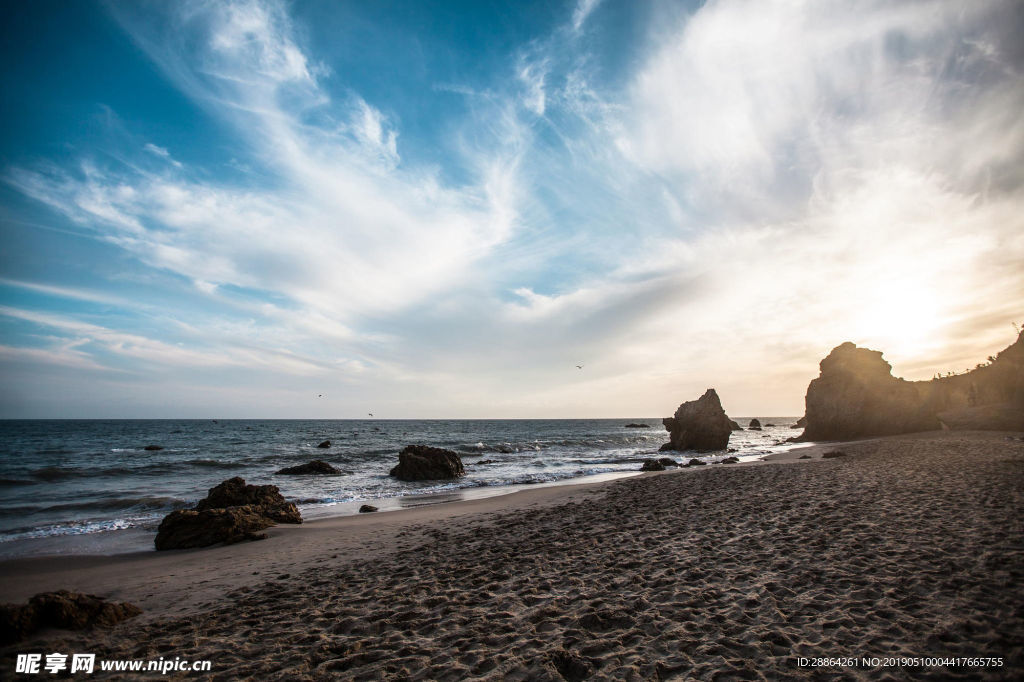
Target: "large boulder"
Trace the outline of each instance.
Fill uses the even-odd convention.
[[[409,445],[399,453],[399,464],[390,470],[390,475],[404,481],[439,480],[453,479],[465,475],[463,464],[458,454],[450,450],[422,445]]]
[[[56,628],[80,630],[98,625],[109,626],[141,614],[142,610],[130,603],[109,602],[97,596],[60,590],[60,591],[36,594],[24,605],[8,604],[0,605],[0,645],[14,644],[42,628]]]
[[[314,460],[304,464],[290,467],[286,467],[276,472],[276,475],[337,475],[343,473],[328,463],[321,460]]]
[[[246,540],[258,540],[267,537],[261,531],[278,523],[302,523],[301,514],[294,504],[286,501],[275,485],[258,486],[246,484],[243,478],[234,477],[210,489],[207,497],[197,503],[193,509],[177,510],[166,516],[158,528],[155,544],[157,550],[180,549],[202,547],[218,544],[230,544]]]
[[[670,436],[670,442],[661,449],[709,451],[722,450],[727,447],[732,428],[714,388],[707,390],[703,396],[697,400],[682,403],[673,416],[664,419],[663,423]]]
[[[159,525],[155,544],[156,550],[180,549],[204,547],[216,544],[232,544],[246,540],[259,540],[267,538],[266,534],[258,532],[275,525],[273,520],[262,514],[260,508],[250,505],[234,507],[198,510],[177,510],[166,516]]]
[[[849,341],[834,348],[820,364],[820,375],[809,384],[806,397],[806,428],[800,440],[834,440],[932,430],[940,428],[996,430],[1024,428],[1024,332],[1012,345],[969,372],[913,382],[893,377],[890,365],[882,357],[881,352],[858,347]]]
[[[194,509],[198,511],[251,505],[259,509],[261,514],[275,521],[285,523],[302,523],[301,515],[295,505],[286,501],[280,493],[279,488],[273,485],[264,485],[260,486],[248,484],[240,477],[233,477],[210,489],[206,498],[198,502]]]
[[[748,430],[762,430],[762,426],[760,421],[756,418],[752,418],[748,424]]]

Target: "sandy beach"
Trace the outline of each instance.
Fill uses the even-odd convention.
[[[212,549],[99,557],[21,559],[0,563],[0,601],[19,601],[44,590],[77,590],[138,604],[145,614],[112,629],[78,633],[50,630],[6,650],[0,663],[7,677],[18,652],[86,651],[107,659],[176,658],[212,661],[211,679],[513,679],[1019,679],[1024,663],[1024,439],[1010,433],[934,432],[791,451],[778,461],[659,472],[607,483],[528,490],[505,496],[274,528],[268,540]],[[985,667],[861,665],[866,658],[996,658],[1002,663]],[[857,665],[814,665],[816,658],[856,658]],[[821,459],[830,450],[842,450],[846,456]]]

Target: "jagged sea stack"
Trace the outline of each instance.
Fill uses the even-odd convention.
[[[664,419],[663,423],[670,436],[670,441],[662,449],[683,450],[693,450],[704,452],[726,449],[732,429],[730,421],[723,409],[719,397],[712,387],[699,399],[682,403],[673,416]]]

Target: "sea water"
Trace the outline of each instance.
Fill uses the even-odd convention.
[[[152,536],[161,518],[172,510],[189,507],[224,479],[241,475],[248,483],[277,485],[286,499],[297,503],[305,518],[355,513],[362,502],[375,503],[383,509],[506,492],[523,486],[567,482],[595,476],[609,477],[638,471],[643,460],[655,456],[698,457],[712,463],[730,454],[752,460],[793,446],[784,441],[801,431],[790,428],[796,417],[761,418],[763,431],[734,431],[727,451],[712,453],[657,453],[668,437],[660,419],[496,420],[0,420],[0,558],[40,552],[39,547],[61,552],[60,538],[87,535],[111,540],[88,547],[126,547],[113,541],[119,531],[132,530],[135,545],[152,547]],[[453,449],[462,456],[467,476],[454,481],[404,482],[388,476],[400,450],[410,443]],[[275,476],[277,470],[313,460],[324,459],[343,473],[331,476]],[[651,428],[626,428],[626,423],[643,423]],[[332,442],[329,448],[316,447],[324,440]],[[161,450],[145,450],[147,445],[161,446]],[[49,537],[45,545],[30,541]],[[750,420],[736,419],[744,427]]]

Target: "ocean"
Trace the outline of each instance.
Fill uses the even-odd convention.
[[[150,548],[159,521],[170,511],[190,506],[227,477],[242,476],[248,483],[277,485],[288,500],[296,502],[305,519],[356,513],[361,503],[370,502],[384,510],[509,492],[528,485],[544,485],[622,476],[637,472],[643,460],[653,456],[696,457],[696,453],[657,453],[668,437],[659,418],[629,419],[511,420],[0,420],[0,559],[41,553],[126,551]],[[468,475],[456,481],[407,483],[387,475],[403,446],[416,443],[452,449],[461,454]],[[729,451],[698,456],[712,463],[731,453],[747,461],[794,446],[784,440],[800,432],[790,427],[796,417],[760,417],[764,430],[733,432]],[[275,471],[314,459],[326,460],[344,473],[334,476],[283,476]],[[627,423],[646,423],[650,428],[625,428]],[[331,440],[331,448],[317,448],[323,440]],[[161,450],[145,450],[148,445],[161,446]],[[744,427],[749,419],[736,419]]]

